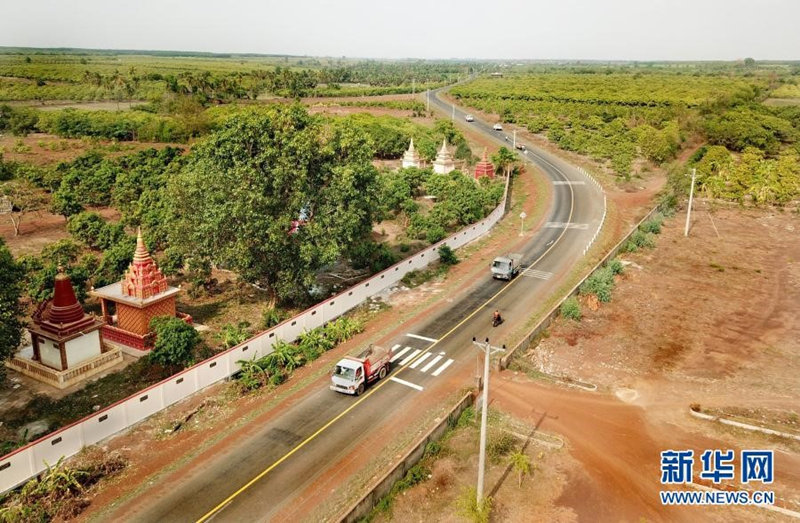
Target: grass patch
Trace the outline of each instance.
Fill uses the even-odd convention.
[[[413,270],[407,273],[400,281],[408,288],[414,288],[427,282],[444,276],[449,271],[449,266],[443,264],[439,264],[426,270]]]

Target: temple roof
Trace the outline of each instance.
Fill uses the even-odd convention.
[[[63,268],[59,267],[59,272],[55,278],[53,298],[45,301],[38,306],[32,317],[35,326],[33,330],[44,334],[49,333],[59,337],[65,337],[88,328],[98,326],[102,322],[85,313],[75,295],[70,279],[65,273]]]
[[[412,165],[418,166],[420,158],[418,152],[415,150],[413,138],[412,137],[408,150],[404,152],[403,161],[404,165]]]
[[[437,154],[435,161],[440,163],[445,162],[452,163],[453,159],[451,154],[447,147],[446,139],[444,138],[443,143],[441,148]]]
[[[451,155],[447,147],[446,137],[444,140],[443,138],[443,143],[441,148],[437,154],[437,159],[441,157],[442,158],[449,158]]]
[[[121,302],[138,307],[142,307],[174,295],[178,293],[179,289],[168,286],[165,276],[161,272],[145,246],[140,229],[137,233],[137,243],[132,262],[129,266],[122,280],[98,289],[93,289],[89,294],[116,302]]]
[[[125,274],[121,283],[123,295],[135,297],[142,299],[147,299],[167,290],[168,286],[165,277],[158,268],[147,249],[142,238],[141,229],[137,230],[137,242],[133,260]]]

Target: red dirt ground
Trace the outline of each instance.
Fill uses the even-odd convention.
[[[56,241],[70,237],[66,229],[66,221],[63,216],[50,213],[46,211],[27,214],[22,218],[20,226],[20,234],[15,237],[13,227],[8,216],[0,216],[0,234],[13,254],[17,257],[26,254],[37,254],[47,245]],[[116,221],[120,220],[120,213],[112,208],[88,209],[98,213],[107,220]]]

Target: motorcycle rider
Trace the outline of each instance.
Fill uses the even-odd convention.
[[[496,326],[503,322],[502,321],[502,320],[499,310],[495,310],[493,314],[493,326]]]

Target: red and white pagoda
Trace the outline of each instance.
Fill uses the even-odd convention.
[[[62,389],[116,365],[123,360],[120,350],[116,348],[108,348],[104,346],[102,333],[103,321],[92,315],[86,314],[76,298],[74,290],[68,277],[60,267],[59,272],[55,279],[53,298],[41,303],[32,316],[32,323],[28,328],[31,338],[32,346],[23,349],[7,362],[7,366],[32,378]]]
[[[487,151],[488,150],[484,149],[482,160],[476,165],[475,169],[474,176],[476,180],[483,176],[487,176],[491,179],[494,179],[495,173],[494,167],[492,163],[488,160],[487,155]]]
[[[165,277],[158,268],[144,244],[140,229],[137,234],[137,242],[133,260],[121,281],[98,289],[94,289],[89,293],[100,300],[104,320],[106,324],[102,327],[103,335],[107,343],[118,345],[122,350],[135,355],[140,355],[152,348],[155,336],[150,330],[149,323],[153,318],[161,316],[176,316],[191,324],[191,316],[176,312],[176,299],[179,289],[168,285]]]

